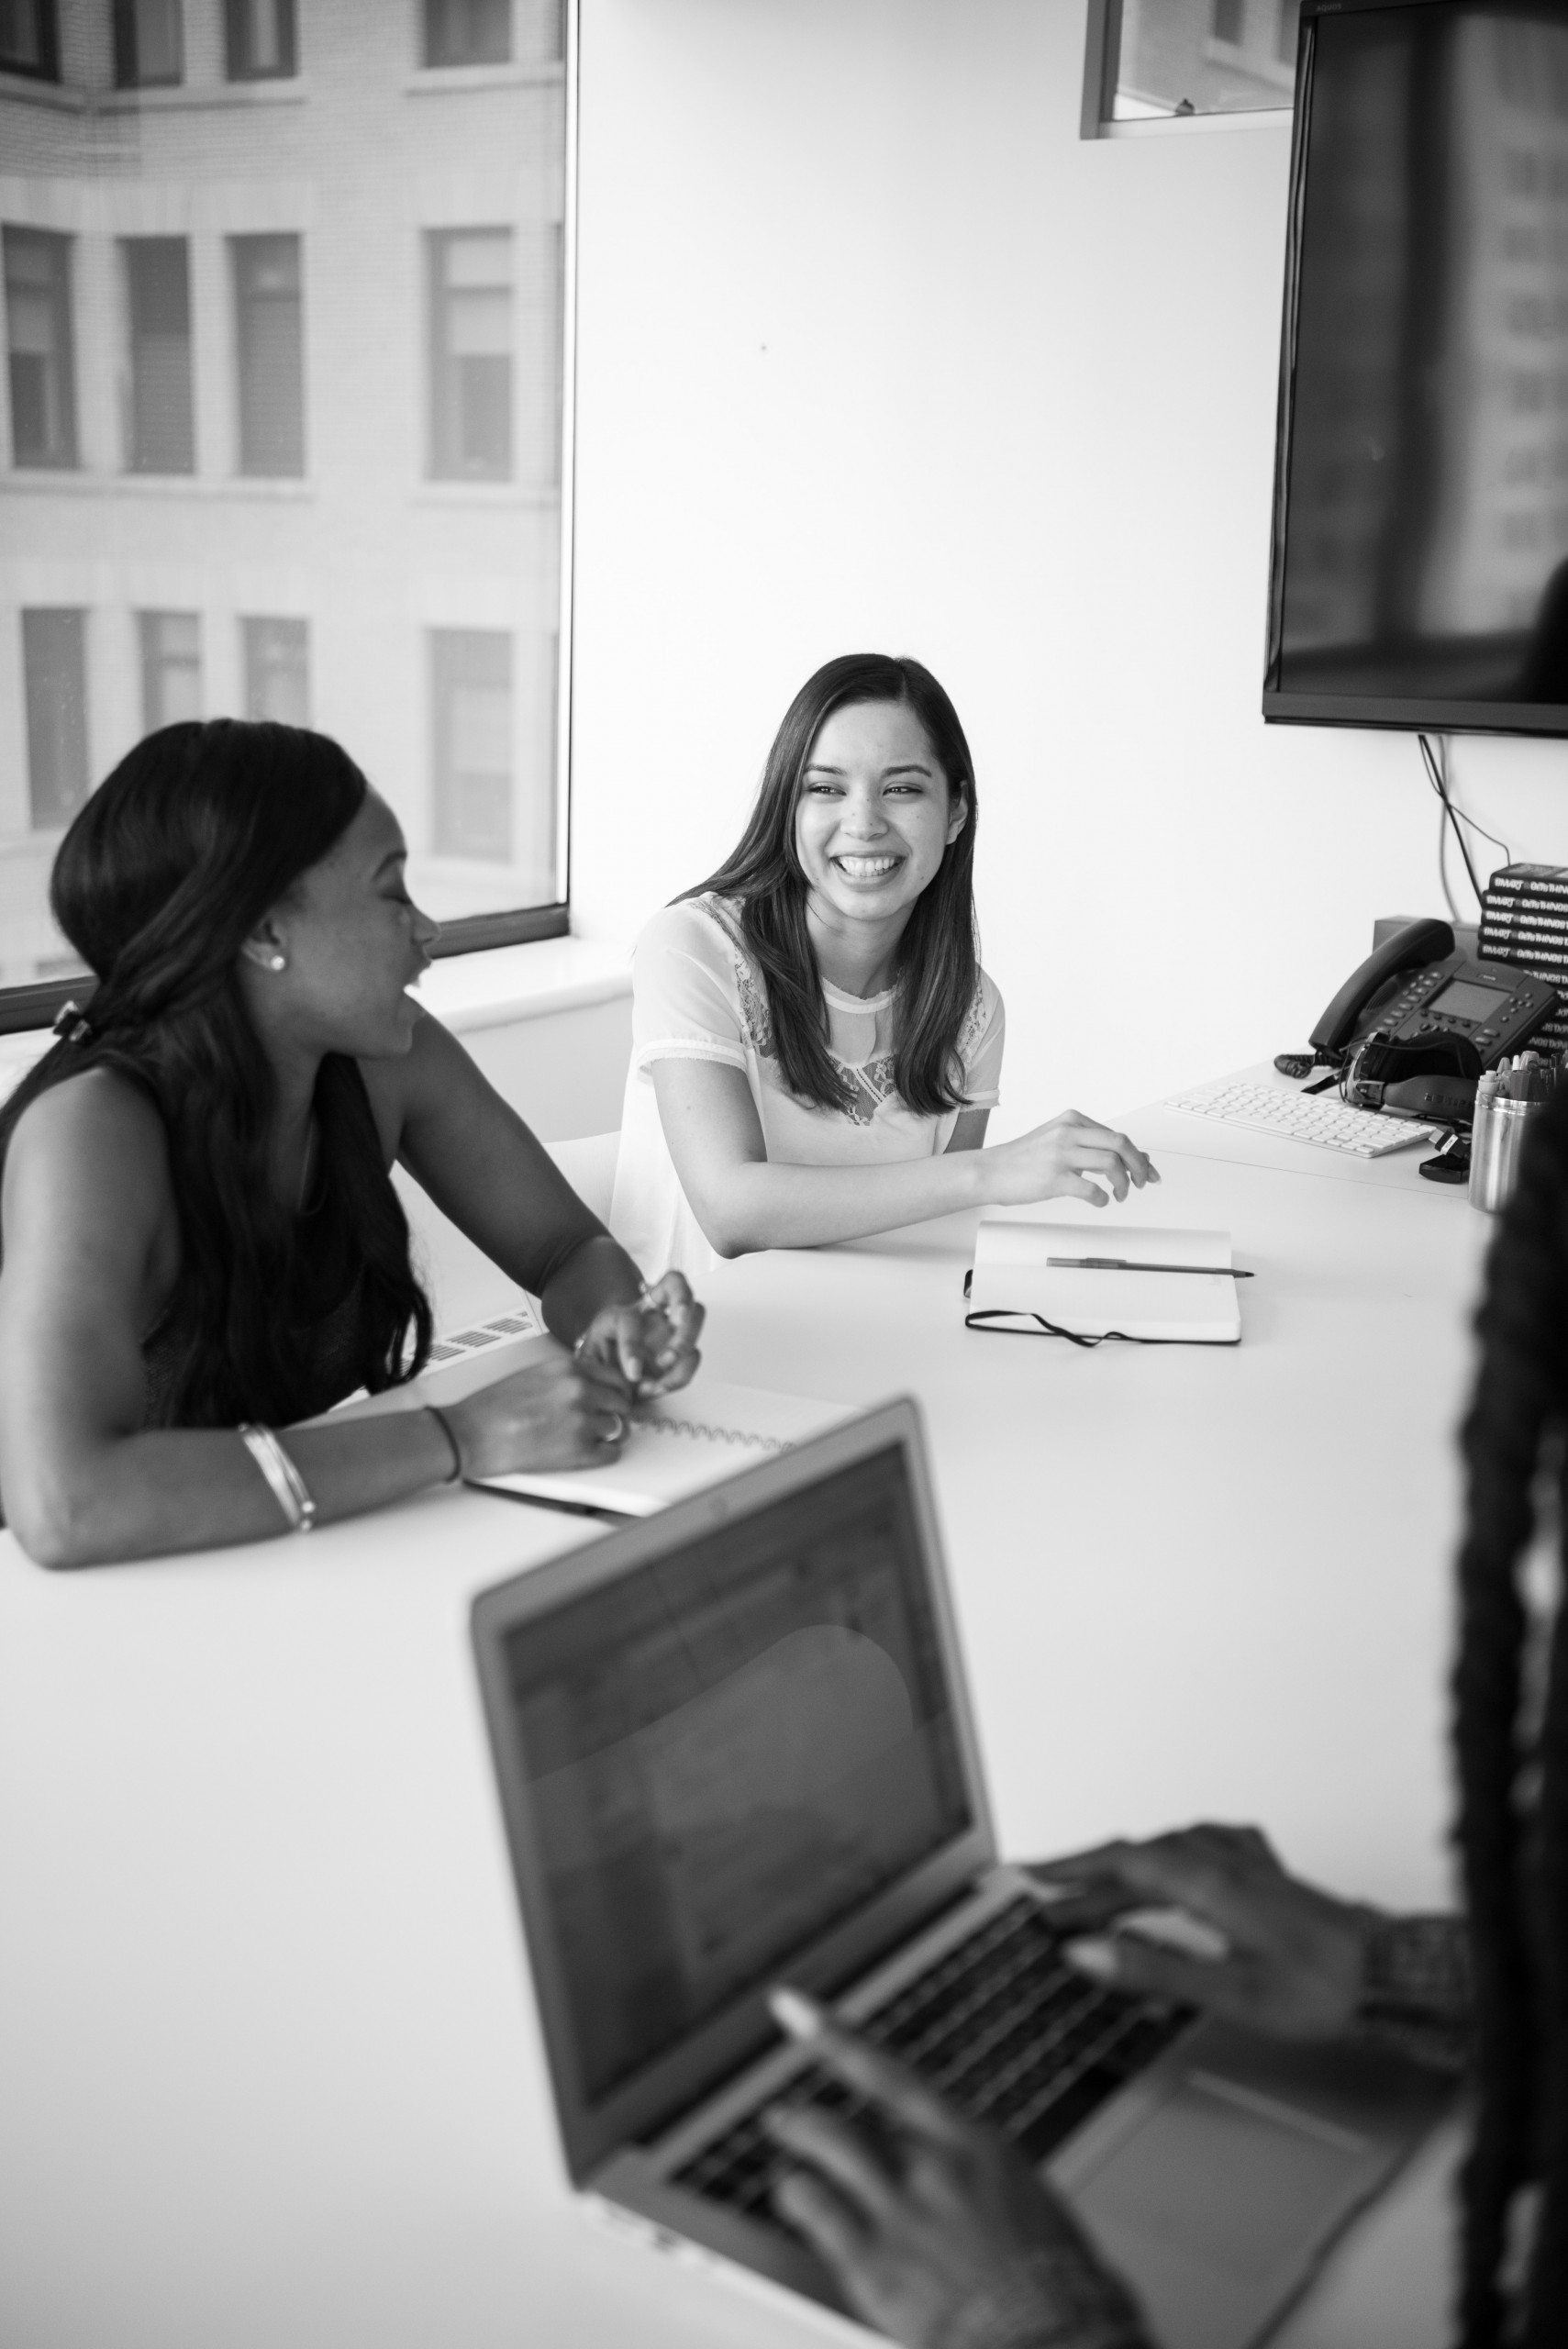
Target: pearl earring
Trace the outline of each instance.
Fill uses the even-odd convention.
[[[274,953],[269,960],[268,966],[272,972],[280,972],[285,968],[285,958],[283,953]]]

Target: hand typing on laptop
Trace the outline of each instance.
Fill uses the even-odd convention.
[[[1099,2259],[1062,2202],[999,2133],[966,2119],[909,2070],[829,2019],[814,2002],[786,1989],[773,1998],[774,2018],[869,2108],[858,2121],[804,2107],[769,2115],[768,2131],[800,2165],[775,2188],[775,2206],[836,2273],[852,2307],[907,2349],[1146,2349],[1151,2339],[1131,2297]],[[1065,1897],[1051,1908],[1052,1921],[1078,1932],[1062,1954],[1092,1979],[1290,2040],[1330,2040],[1360,2031],[1444,2065],[1462,2060],[1469,2009],[1463,1929],[1455,1918],[1393,1920],[1292,1877],[1257,1828],[1206,1824],[1141,1842],[1118,1841],[1028,1871]],[[1152,1940],[1131,1921],[1139,1912],[1173,1909],[1199,1929],[1213,1954]]]
[[[799,2108],[769,2115],[769,2133],[801,2164],[775,2189],[776,2206],[839,2276],[852,2306],[873,2326],[912,2349],[1150,2349],[1135,2302],[1098,2260],[1077,2224],[1021,2154],[995,2132],[964,2118],[901,2064],[832,2023],[821,2009],[797,1992],[782,1990],[772,2000],[776,2021],[809,2043],[814,2056],[871,2108],[878,2124],[876,2136],[825,2111]]]
[[[1141,1842],[1118,1841],[1028,1870],[1040,1881],[1067,1896],[1052,1911],[1054,1922],[1082,1934],[1062,1952],[1067,1961],[1099,1981],[1174,2003],[1192,2004],[1228,2021],[1284,2038],[1320,2039],[1339,2037],[1354,2024],[1362,1997],[1366,1947],[1378,1913],[1340,1900],[1289,1876],[1262,1831],[1253,1827],[1203,1824]],[[1181,1911],[1218,1935],[1214,1955],[1200,1955],[1130,1929],[1107,1934],[1104,1929],[1138,1912],[1162,1909]]]

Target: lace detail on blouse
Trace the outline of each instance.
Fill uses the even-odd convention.
[[[749,1043],[761,1059],[776,1060],[776,1050],[765,982],[751,962],[735,901],[707,896],[691,901],[720,929],[730,949],[741,1020]],[[895,1055],[889,1052],[863,1063],[846,1063],[828,1046],[828,1057],[851,1094],[843,1113],[853,1125],[869,1128],[881,1106],[896,1096]],[[983,982],[979,978],[959,1034],[955,1054],[961,1078],[987,1019]]]

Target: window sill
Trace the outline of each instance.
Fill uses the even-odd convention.
[[[1294,120],[1294,108],[1284,106],[1278,108],[1180,116],[1169,115],[1100,122],[1097,136],[1103,139],[1121,139],[1222,132],[1272,129],[1289,133]]]
[[[562,493],[558,484],[532,486],[506,481],[427,481],[412,492],[412,503],[424,506],[484,508],[497,507],[553,507],[559,506]]]
[[[128,495],[133,498],[213,500],[227,499],[297,502],[312,501],[317,495],[317,485],[307,478],[257,476],[220,477],[176,474],[112,473],[79,469],[38,468],[9,468],[0,473],[0,486],[5,492],[79,496]]]
[[[85,112],[91,102],[91,95],[80,89],[30,75],[0,69],[0,98],[74,113]]]
[[[624,953],[595,941],[566,938],[474,952],[438,962],[419,983],[418,1001],[455,1033],[463,1034],[532,1020],[630,996],[630,966]],[[40,1027],[0,1034],[0,1101],[52,1043],[51,1029]]]
[[[130,113],[306,103],[312,94],[308,83],[301,78],[282,76],[217,83],[155,85],[117,89],[101,94],[95,100],[96,110],[108,113]]]
[[[473,91],[553,85],[564,79],[564,64],[560,59],[532,62],[419,68],[406,75],[402,85],[406,95],[458,95]]]
[[[417,999],[434,1015],[459,1034],[530,1019],[628,996],[632,988],[629,964],[624,953],[596,941],[567,937],[453,956],[434,963],[418,985]]]

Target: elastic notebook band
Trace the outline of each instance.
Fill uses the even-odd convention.
[[[298,1469],[272,1431],[256,1423],[242,1423],[238,1431],[250,1453],[265,1478],[293,1532],[306,1533],[313,1530],[317,1508]]]
[[[425,1408],[437,1421],[444,1435],[452,1453],[453,1466],[450,1475],[443,1481],[448,1484],[463,1481],[466,1472],[461,1445],[445,1410],[432,1404],[426,1404]]]

